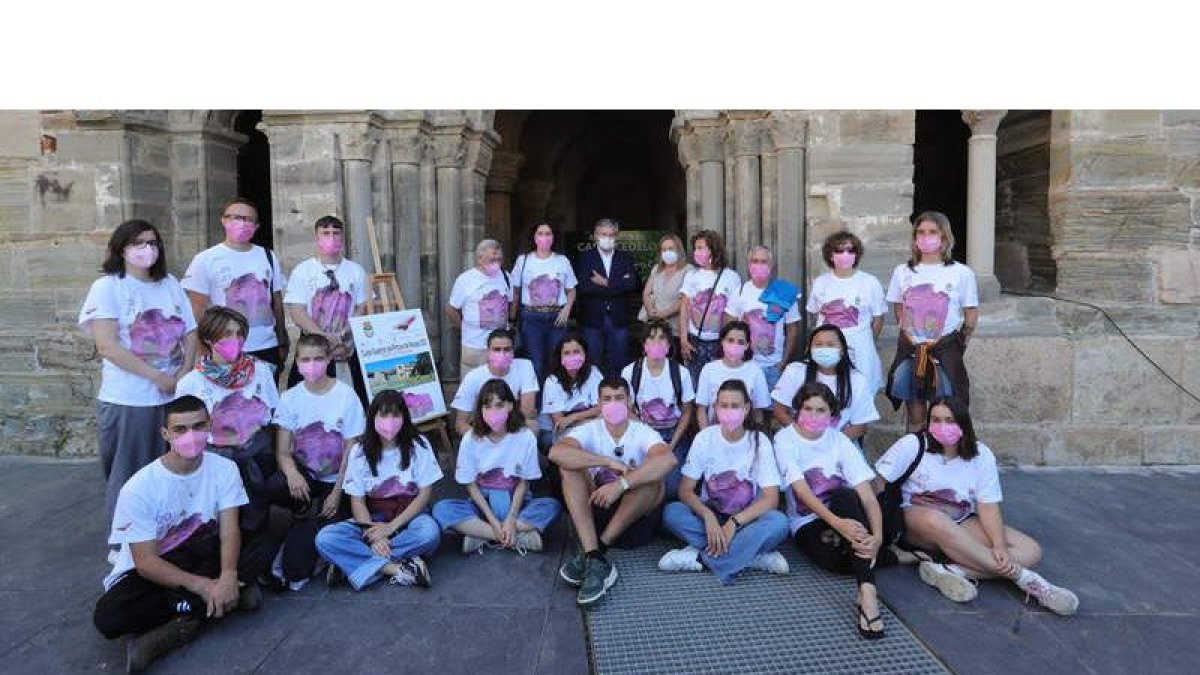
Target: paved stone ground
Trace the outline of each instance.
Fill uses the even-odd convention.
[[[985,582],[976,601],[956,606],[919,581],[912,567],[881,571],[880,590],[892,609],[953,671],[970,674],[1026,672],[1194,673],[1199,631],[1200,513],[1194,472],[1010,471],[1004,475],[1007,520],[1043,541],[1047,554],[1041,569],[1049,579],[1071,587],[1081,596],[1081,614],[1065,620],[1028,604],[1008,584]],[[301,593],[267,597],[267,604],[256,614],[234,616],[213,626],[201,639],[162,662],[157,672],[377,672],[385,668],[444,673],[585,673],[588,669],[586,638],[573,593],[557,579],[556,568],[564,553],[565,528],[560,522],[547,538],[549,551],[522,558],[502,551],[465,559],[450,538],[431,566],[435,587],[427,592],[379,586],[357,594],[315,581]],[[0,662],[3,673],[121,672],[124,663],[121,643],[105,641],[91,626],[91,612],[106,570],[101,486],[96,463],[0,457]]]

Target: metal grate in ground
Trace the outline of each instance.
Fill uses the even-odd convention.
[[[829,574],[807,562],[789,541],[781,548],[792,570],[784,577],[753,570],[742,572],[731,586],[722,586],[712,573],[665,573],[657,569],[657,560],[672,546],[663,540],[633,551],[609,550],[620,574],[617,583],[599,603],[584,612],[594,670],[600,675],[658,673],[947,673],[944,667],[886,607],[882,607],[887,637],[877,641],[862,640],[854,628],[854,579]]]

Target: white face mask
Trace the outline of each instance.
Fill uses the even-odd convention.
[[[602,236],[597,238],[597,244],[598,248],[604,251],[611,251],[615,248],[616,239],[613,237]]]
[[[666,250],[661,253],[661,258],[664,263],[670,265],[674,264],[678,261],[679,257],[678,253],[673,250]]]

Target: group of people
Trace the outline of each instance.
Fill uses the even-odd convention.
[[[789,565],[777,548],[790,535],[812,563],[857,581],[857,631],[868,640],[884,635],[873,573],[880,564],[919,563],[920,578],[956,602],[972,600],[979,578],[1007,578],[1059,615],[1076,611],[1077,597],[1031,571],[1041,556],[1036,541],[1003,523],[996,459],[974,433],[962,356],[978,319],[974,274],[950,257],[954,237],[945,215],[927,211],[914,220],[911,259],[896,266],[886,294],[877,278],[859,269],[864,244],[849,231],[830,235],[821,252],[830,269],[805,292],[777,275],[769,247],[748,249],[748,281],[728,267],[721,235],[705,230],[690,237],[690,257],[678,236],[663,236],[635,326],[627,297],[641,285],[628,254],[615,248],[620,226],[609,219],[595,223],[595,246],[574,265],[554,249],[559,233],[547,222],[532,227],[525,250],[506,273],[500,243],[487,239],[476,247],[476,264],[454,282],[445,313],[462,330],[461,380],[451,403],[458,442],[453,478],[467,497],[434,501],[434,485],[444,477],[431,444],[416,428],[402,394],[389,390],[367,398],[347,320],[362,313],[368,291],[364,269],[343,256],[343,223],[330,215],[314,223],[314,255],[285,276],[274,253],[251,242],[258,224],[254,203],[238,198],[223,206],[225,241],[196,255],[181,283],[166,271],[160,232],[144,220],[119,225],[79,317],[104,360],[98,404],[99,450],[106,476],[111,570],[93,617],[105,637],[127,636],[130,671],[195,636],[205,620],[261,605],[262,587],[298,590],[317,574],[359,590],[377,581],[428,588],[431,558],[444,535],[461,536],[464,554],[494,548],[540,552],[544,534],[565,507],[580,547],[559,571],[584,606],[602,598],[619,577],[607,549],[643,546],[665,531],[683,542],[657,563],[664,572],[710,571],[727,584],[746,568],[786,575]],[[871,466],[861,451],[880,390],[906,411],[907,432]],[[897,355],[886,377],[875,347],[890,302],[900,328]],[[289,350],[284,313],[301,329],[283,395],[275,383]],[[802,341],[800,301],[817,325]],[[641,353],[628,359],[631,330]],[[569,326],[577,299],[580,332]]]

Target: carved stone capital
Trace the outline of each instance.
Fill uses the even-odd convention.
[[[729,120],[726,132],[727,149],[732,156],[759,155],[762,150],[762,127],[759,119],[733,118]]]
[[[393,128],[388,130],[387,142],[393,164],[420,164],[425,157],[429,156],[431,143],[427,131],[419,126]]]
[[[772,111],[768,118],[767,124],[770,137],[776,149],[803,148],[807,147],[808,114],[803,111],[788,110]]]
[[[495,150],[493,154],[491,167],[488,180],[488,191],[512,193],[520,172],[520,168],[524,161],[524,157],[521,153],[507,150]]]
[[[973,136],[988,135],[994,136],[997,132],[998,127],[1008,110],[963,110],[962,115],[963,121],[970,127]]]
[[[460,126],[444,127],[435,129],[432,134],[432,146],[433,154],[436,164],[439,168],[446,167],[462,167],[466,158],[467,150],[467,140],[463,133],[464,129]]]
[[[346,160],[371,161],[374,155],[374,149],[378,141],[371,127],[366,124],[353,124],[349,125],[341,125],[337,130],[337,136],[341,159]]]
[[[464,159],[465,167],[479,174],[486,176],[491,169],[494,149],[499,143],[500,139],[498,134],[491,130],[469,130],[464,135],[466,143],[466,153]]]
[[[716,119],[704,119],[700,120],[690,120],[681,127],[677,136],[677,141],[682,159],[686,165],[715,161],[723,161],[725,156],[724,121]]]

